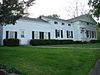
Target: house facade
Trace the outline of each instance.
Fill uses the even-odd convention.
[[[4,45],[3,44],[3,39],[13,38],[17,38],[20,39],[20,45],[28,45],[31,39],[49,39],[62,40],[66,40],[81,41],[85,41],[96,40],[96,23],[94,19],[89,15],[83,15],[72,19],[66,20],[54,18],[50,18],[45,16],[41,16],[38,18],[29,18],[25,17],[17,21],[18,22],[14,25],[12,25],[0,26],[0,44]]]

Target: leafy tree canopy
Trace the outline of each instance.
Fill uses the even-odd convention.
[[[94,16],[98,18],[99,20],[100,14],[100,0],[89,0],[89,3],[88,3],[91,7],[92,5],[92,10],[91,10]]]
[[[26,13],[23,11],[34,4],[32,3],[36,0],[26,0],[28,1],[21,0],[23,1],[19,0],[2,0],[2,2],[0,2],[0,24],[2,25],[11,24],[15,24],[16,23],[16,19],[17,20],[22,17],[22,16],[26,14]]]

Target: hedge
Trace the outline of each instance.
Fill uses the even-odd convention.
[[[100,43],[100,40],[90,40],[90,43]]]
[[[36,46],[37,45],[52,45],[65,44],[73,44],[74,43],[73,40],[32,40],[34,39],[30,40],[30,45]]]
[[[3,42],[4,46],[19,46],[19,39],[4,39]]]

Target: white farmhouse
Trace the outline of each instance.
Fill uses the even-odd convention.
[[[94,19],[89,15],[83,15],[72,19],[66,20],[54,18],[50,18],[45,16],[41,16],[38,18],[29,18],[25,17],[17,21],[18,22],[14,25],[10,25],[2,26],[0,24],[0,44],[3,44],[3,39],[13,38],[17,38],[20,39],[20,45],[28,45],[31,39],[49,39],[64,40],[68,40],[81,41],[85,41],[96,40],[96,23]]]

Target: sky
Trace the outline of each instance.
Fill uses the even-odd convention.
[[[45,15],[46,16],[54,14],[57,14],[61,17],[59,18],[66,19],[72,18],[66,13],[69,13],[65,10],[68,9],[71,11],[73,11],[74,10],[75,0],[36,0],[34,5],[28,9],[29,14],[30,12],[30,17],[37,17],[41,15]],[[88,3],[88,0],[78,0],[80,4],[79,5],[80,8],[82,4],[83,6],[84,4],[84,9],[87,10],[89,9],[89,7],[87,3]],[[71,10],[69,9],[71,6]]]

